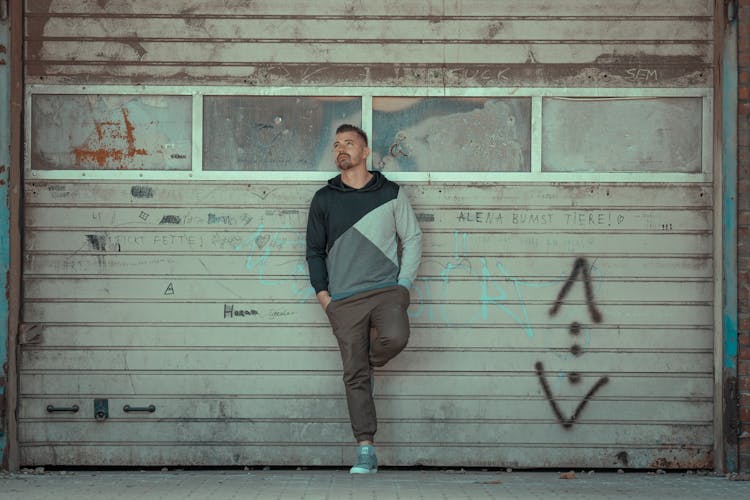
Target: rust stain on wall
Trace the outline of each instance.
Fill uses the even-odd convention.
[[[690,458],[681,460],[675,457],[670,457],[666,456],[657,458],[647,465],[649,468],[660,469],[709,469],[713,467],[713,453],[711,450],[697,449],[698,448],[689,450]]]
[[[74,149],[77,164],[89,161],[94,163],[103,168],[109,161],[120,162],[119,168],[124,169],[128,167],[122,164],[123,160],[132,159],[137,156],[144,156],[148,154],[144,148],[135,148],[135,128],[129,118],[127,109],[121,108],[124,122],[108,121],[95,122],[96,138],[93,142]],[[117,142],[125,141],[125,148],[116,147]]]

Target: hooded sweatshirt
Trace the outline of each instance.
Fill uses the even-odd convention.
[[[394,182],[388,180],[379,171],[372,171],[373,177],[363,188],[355,189],[343,184],[341,174],[329,180],[326,186],[316,192],[311,203],[308,219],[306,240],[307,248],[306,254],[311,284],[316,294],[326,289],[334,300],[338,300],[366,291],[398,285],[410,288],[415,279],[421,256],[421,231],[416,217],[404,191]],[[399,238],[402,246],[401,259],[398,254]]]

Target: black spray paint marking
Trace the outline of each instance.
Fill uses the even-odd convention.
[[[556,314],[562,305],[564,299],[570,289],[577,279],[579,274],[583,275],[584,286],[587,305],[592,319],[594,323],[600,323],[603,318],[596,305],[593,294],[589,269],[585,258],[580,257],[575,260],[573,269],[569,277],[563,287],[560,291],[554,304],[549,313],[552,317]]]
[[[551,317],[557,313],[570,289],[580,274],[582,274],[585,291],[586,301],[591,318],[594,323],[600,323],[603,318],[595,303],[588,264],[585,258],[580,257],[575,260],[572,272],[560,291],[554,304],[549,313]],[[572,427],[588,402],[599,389],[610,380],[607,376],[600,378],[586,394],[583,399],[578,405],[570,418],[566,418],[562,413],[553,395],[545,376],[543,365],[540,361],[535,364],[535,369],[545,394],[559,422],[566,428]],[[580,322],[574,321],[569,325],[569,333],[575,337],[581,334],[582,328]],[[571,372],[566,375],[570,384],[579,384],[582,379],[581,374],[577,372]],[[570,353],[577,357],[583,355],[583,350],[580,344],[574,343],[570,348]]]
[[[102,251],[106,251],[106,236],[91,234],[86,234],[86,238],[89,245],[93,250]]]
[[[600,378],[587,393],[578,405],[570,418],[565,417],[559,407],[552,393],[546,378],[543,365],[540,361],[535,364],[536,373],[539,379],[545,394],[559,422],[566,428],[570,428],[577,420],[580,414],[588,402],[599,389],[610,380],[607,376]]]
[[[570,383],[575,384],[580,383],[581,381],[581,377],[580,373],[576,372],[572,372],[568,373],[568,379]]]
[[[571,335],[575,336],[579,335],[581,331],[581,324],[575,321],[569,326],[569,331]],[[578,344],[573,344],[570,349],[570,351],[574,356],[578,356],[582,354],[582,347]],[[576,383],[580,381],[580,376],[577,374],[569,374],[568,376],[571,383]]]
[[[159,223],[160,225],[167,224],[180,224],[182,219],[178,216],[172,215],[165,215],[165,217],[164,215]]]
[[[153,190],[151,187],[142,185],[135,185],[131,187],[131,196],[138,198],[153,198]]]

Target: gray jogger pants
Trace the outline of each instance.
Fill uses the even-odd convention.
[[[407,344],[410,331],[407,310],[410,303],[410,293],[404,286],[394,286],[362,293],[329,304],[326,311],[339,347],[343,364],[343,375],[352,430],[357,441],[372,440],[377,429],[376,413],[372,393],[370,374],[371,367],[381,367],[405,348]],[[370,332],[371,327],[377,331],[376,335],[371,341]]]

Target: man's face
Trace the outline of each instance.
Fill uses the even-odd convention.
[[[366,168],[366,160],[370,152],[369,148],[365,144],[363,139],[355,132],[348,131],[337,134],[334,144],[334,154],[336,165],[339,170],[344,171],[359,166]]]

